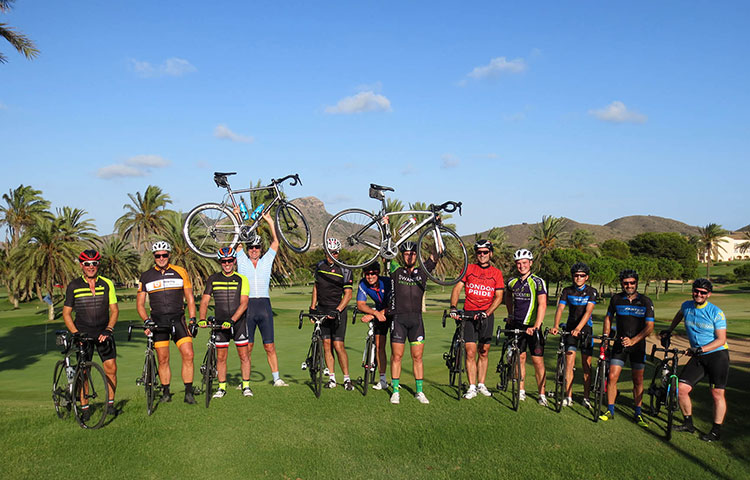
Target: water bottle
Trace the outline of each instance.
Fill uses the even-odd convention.
[[[398,231],[398,235],[400,236],[409,228],[416,223],[416,217],[412,216],[406,220],[399,228]]]
[[[256,207],[250,216],[251,220],[255,221],[256,220],[260,217],[263,211],[265,205],[263,203]]]
[[[669,384],[669,369],[665,366],[664,366],[661,372],[661,380],[663,385],[666,386]]]
[[[239,207],[240,209],[242,218],[246,221],[249,217],[248,210],[243,200],[241,200]]]
[[[69,382],[72,383],[74,378],[75,372],[74,368],[70,366],[68,366],[66,367],[66,371],[67,377]]]

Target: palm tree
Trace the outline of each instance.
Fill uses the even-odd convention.
[[[39,53],[39,51],[31,40],[23,34],[4,23],[0,23],[0,37],[5,38],[18,52],[22,54],[28,59],[34,59]],[[0,13],[5,13],[9,12],[15,0],[0,0]],[[0,51],[0,63],[7,63],[7,58]]]
[[[128,211],[116,220],[115,227],[119,234],[125,239],[131,239],[134,246],[140,252],[148,251],[148,241],[151,236],[162,234],[166,228],[168,211],[164,207],[172,202],[168,194],[164,193],[158,186],[149,185],[143,195],[139,192],[128,195],[132,203],[123,205],[123,209]]]
[[[46,200],[41,196],[42,192],[29,186],[20,185],[15,189],[10,191],[2,197],[6,205],[0,206],[0,226],[7,226],[9,237],[9,247],[11,248],[18,244],[19,239],[23,233],[24,229],[33,225],[43,219],[51,220],[52,215],[48,210],[50,206],[50,202]]]
[[[123,283],[130,287],[138,279],[140,272],[139,266],[140,260],[140,256],[131,245],[118,235],[113,235],[106,239],[101,245],[100,252],[102,257],[100,269],[99,270],[101,274],[118,282]]]
[[[719,224],[711,223],[703,227],[699,227],[699,231],[700,247],[705,254],[706,264],[706,277],[710,279],[710,272],[711,260],[718,258],[719,250],[726,251],[720,244],[728,241],[724,238],[729,232],[725,230]]]
[[[572,232],[569,242],[571,247],[577,250],[585,252],[589,252],[591,249],[591,245],[595,240],[594,235],[589,231],[585,229],[577,229]]]
[[[750,231],[745,231],[743,233],[745,241],[737,246],[738,250],[742,253],[746,253],[750,248]]]
[[[544,256],[556,247],[567,221],[564,217],[542,216],[542,222],[538,224],[530,240],[534,243],[534,249],[536,254],[537,260],[541,260]]]

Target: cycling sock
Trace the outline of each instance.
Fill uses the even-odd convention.
[[[245,389],[250,387],[250,380],[244,380],[243,378],[242,382],[242,386],[244,390]]]
[[[683,424],[687,426],[692,426],[693,424],[692,415],[685,415],[684,418]]]
[[[336,380],[335,375],[332,371],[329,377],[331,382],[336,383]]]
[[[635,409],[635,416],[637,417],[641,415],[642,413],[642,407],[640,406],[636,406]]]
[[[348,375],[344,375],[344,382],[351,381],[350,378],[350,376]]]
[[[112,399],[113,400],[108,400],[108,402],[107,402],[109,406],[114,405],[114,400]]]
[[[394,393],[398,393],[399,391],[399,380],[401,380],[397,378],[393,378],[392,381],[393,391]]]
[[[193,387],[192,382],[186,382],[185,384],[184,382],[185,389],[185,393],[192,393],[193,389]]]
[[[162,394],[165,395],[169,395],[170,393],[170,384],[165,384],[163,385],[162,386]]]
[[[227,381],[224,382],[219,382],[219,389],[222,390],[226,390]]]
[[[713,425],[711,431],[713,433],[718,437],[720,434],[720,432],[722,424],[713,423]]]
[[[386,374],[380,374],[380,382],[384,384],[387,383]]]
[[[615,412],[615,408],[614,404],[609,404],[608,406],[608,410],[613,417]]]
[[[476,390],[476,385],[474,384],[470,384],[469,387],[469,391]]]
[[[89,405],[87,403],[86,405],[82,405],[82,409],[84,410],[88,410],[89,409]]]
[[[274,372],[272,372],[272,377],[274,382],[276,382],[280,377],[280,375],[278,371]]]
[[[421,393],[423,390],[423,379],[416,379],[415,384],[416,382],[416,391],[417,393]]]

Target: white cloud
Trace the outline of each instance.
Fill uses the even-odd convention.
[[[341,99],[335,106],[329,106],[325,108],[325,112],[329,114],[350,114],[377,111],[391,111],[391,103],[384,95],[376,94],[372,91],[364,91],[352,96]]]
[[[380,92],[382,89],[382,82],[379,81],[372,84],[362,84],[355,87],[356,92],[367,92],[365,91]]]
[[[620,101],[614,101],[609,105],[602,109],[594,110],[596,109],[589,110],[588,113],[600,120],[615,123],[645,123],[647,120],[647,116],[636,111],[628,110],[624,103]]]
[[[467,74],[467,77],[475,80],[492,79],[497,78],[504,74],[519,74],[527,70],[527,65],[524,59],[518,58],[509,61],[504,57],[496,57],[491,60],[489,64],[482,66],[475,67],[472,71]],[[460,84],[465,85],[467,80],[463,80]]]
[[[460,162],[459,158],[452,154],[443,154],[441,157],[441,169],[449,169],[454,168],[459,166]]]
[[[184,59],[173,57],[166,60],[159,65],[154,66],[150,62],[131,59],[131,66],[134,72],[139,76],[143,78],[153,78],[167,76],[180,76],[197,71],[197,68],[188,61]]]
[[[226,139],[234,142],[251,143],[255,140],[252,136],[246,136],[238,134],[230,130],[225,124],[220,124],[215,127],[214,134],[215,137],[221,139]]]
[[[125,161],[126,164],[135,166],[150,167],[160,168],[165,167],[170,165],[172,163],[170,161],[158,155],[138,155],[130,158]]]
[[[128,165],[118,164],[111,165],[99,168],[96,174],[98,178],[108,179],[122,177],[140,177],[148,175],[144,170]]]

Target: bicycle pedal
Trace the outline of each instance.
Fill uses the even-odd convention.
[[[142,378],[137,378],[135,381],[136,385],[139,386],[143,386],[144,382]]]

